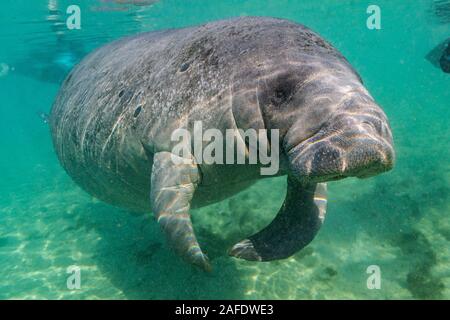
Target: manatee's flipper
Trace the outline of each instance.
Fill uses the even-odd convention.
[[[197,166],[193,160],[188,160],[180,158],[168,152],[159,152],[154,155],[151,182],[151,193],[152,209],[155,216],[170,244],[178,254],[191,263],[207,271],[211,269],[208,259],[201,250],[195,236],[189,212],[190,207],[190,203],[200,179],[200,175]],[[174,163],[173,159],[179,160]]]
[[[294,178],[289,176],[286,198],[280,210],[274,220],[264,229],[250,237],[236,244],[230,249],[229,254],[238,258],[255,261],[267,261],[281,259],[289,257],[303,248],[311,242],[317,233],[321,226],[325,217],[326,207],[326,184],[324,183],[306,185],[299,182]]]

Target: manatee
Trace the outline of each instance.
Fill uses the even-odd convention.
[[[436,67],[439,68],[446,73],[450,73],[450,38],[448,38],[434,48],[426,55],[426,59],[430,62]]]
[[[284,202],[275,218],[267,227],[232,246],[229,251],[230,256],[253,261],[270,261],[290,257],[312,241],[324,221],[326,205],[326,182],[351,177],[366,178],[389,170],[393,167],[395,155],[391,130],[386,115],[365,88],[360,77],[345,58],[329,43],[305,26],[287,20],[264,17],[242,17],[208,23],[202,26],[150,32],[120,39],[93,51],[75,67],[64,81],[53,105],[50,120],[53,143],[61,164],[76,183],[89,193],[103,201],[135,211],[153,213],[172,248],[188,262],[205,270],[210,270],[210,263],[197,241],[190,216],[190,209],[207,205],[230,197],[261,179],[272,176],[261,175],[262,164],[238,164],[200,163],[192,153],[182,156],[173,153],[175,143],[171,138],[174,131],[180,128],[193,133],[195,122],[200,121],[204,129],[279,130],[279,169],[275,176],[287,176],[287,192]],[[267,136],[269,147],[275,148],[275,140]]]

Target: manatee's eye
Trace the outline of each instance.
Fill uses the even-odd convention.
[[[287,100],[289,96],[289,94],[286,89],[285,87],[280,87],[275,91],[274,98],[275,102],[281,103]]]
[[[296,84],[293,80],[288,77],[284,76],[285,77],[280,77],[274,81],[274,90],[270,100],[273,105],[280,105],[284,103],[289,102],[293,96],[295,89]]]

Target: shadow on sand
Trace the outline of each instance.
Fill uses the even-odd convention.
[[[237,262],[226,255],[227,248],[239,235],[226,240],[219,235],[205,230],[198,230],[199,240],[204,248],[210,248],[208,253],[213,266],[213,272],[208,274],[196,269],[185,263],[167,247],[159,227],[150,214],[131,214],[126,211],[98,202],[78,207],[74,213],[76,224],[75,228],[95,231],[99,236],[94,252],[93,259],[100,271],[118,289],[129,299],[234,299],[242,297],[245,290],[245,284],[240,281],[245,274],[237,269]]]

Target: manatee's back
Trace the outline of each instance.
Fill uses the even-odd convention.
[[[137,119],[135,115],[142,110],[146,102],[145,91],[148,86],[146,75],[152,75],[151,64],[156,70],[165,58],[157,59],[168,44],[164,41],[172,31],[163,31],[127,38],[113,42],[94,51],[79,63],[64,81],[52,109],[50,120],[53,141],[56,152],[62,165],[71,177],[88,192],[107,202],[139,211],[151,208],[147,201],[150,188],[150,178],[151,163],[135,133]],[[142,68],[144,63],[147,69],[145,73]]]

